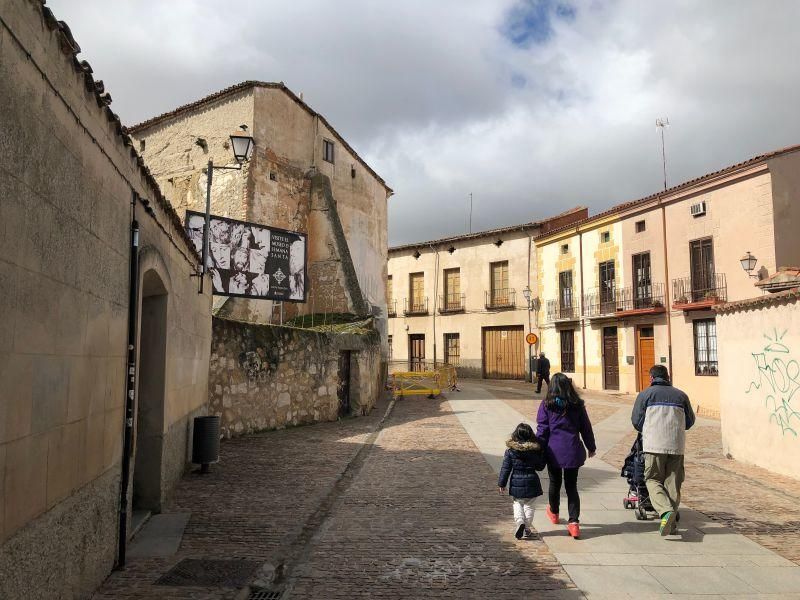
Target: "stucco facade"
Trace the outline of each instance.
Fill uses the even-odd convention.
[[[529,287],[534,305],[539,297],[535,248],[531,239],[543,231],[585,218],[587,209],[575,209],[549,220],[427,242],[416,243],[390,249],[388,270],[391,283],[389,334],[391,341],[391,359],[395,368],[403,370],[414,367],[414,362],[436,363],[448,362],[456,366],[460,376],[525,378],[528,368],[528,348],[524,341],[525,333],[539,331],[535,310],[529,312],[523,289]],[[412,275],[421,279],[421,307],[414,306]],[[492,345],[495,338],[499,346],[495,349]]]
[[[800,479],[800,373],[800,295],[797,289],[747,301],[734,302],[717,309],[718,334],[720,345],[720,361],[722,365],[735,365],[720,380],[723,452],[735,459],[754,464],[778,473]]]
[[[136,398],[130,502],[134,509],[157,510],[187,466],[191,416],[205,412],[211,335],[211,296],[197,293],[197,280],[191,277],[198,260],[173,211],[144,169],[99,83],[93,81],[90,66],[77,60],[78,47],[67,28],[40,2],[2,2],[0,77],[11,84],[0,86],[0,306],[0,598],[87,598],[112,568],[116,556],[124,423],[131,218],[134,206],[140,229],[139,327],[136,338],[141,344],[136,380],[141,381]]]
[[[670,367],[674,383],[687,392],[701,415],[720,417],[720,377],[728,368],[718,355],[719,344],[713,307],[721,303],[752,297],[757,290],[754,279],[743,271],[740,260],[748,251],[758,258],[757,277],[773,274],[781,264],[800,264],[797,236],[785,225],[800,220],[800,191],[794,174],[800,167],[800,149],[791,148],[747,161],[638,201],[620,205],[576,225],[536,239],[541,293],[545,301],[539,313],[544,325],[542,342],[555,368],[561,368],[561,331],[571,329],[575,332],[575,377],[587,388],[634,392],[648,386],[647,369],[655,363]],[[564,303],[559,287],[559,272],[572,271],[572,296],[580,305],[566,315],[547,313],[547,301]]]
[[[308,303],[283,306],[284,318],[317,312],[349,312],[375,315],[377,329],[386,334],[385,286],[387,253],[387,201],[392,191],[323,118],[282,84],[245,82],[132,127],[146,163],[181,216],[186,210],[205,211],[206,189],[205,167],[210,159],[217,165],[235,165],[227,136],[245,124],[254,138],[255,149],[242,170],[214,171],[210,212],[217,215],[308,233]],[[278,322],[272,301],[217,298],[215,304],[220,314],[259,323]],[[333,160],[323,155],[324,144],[333,143]],[[322,193],[322,203],[314,200]]]

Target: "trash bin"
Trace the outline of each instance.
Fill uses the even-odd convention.
[[[193,425],[192,463],[201,465],[201,473],[208,473],[209,469],[209,464],[218,462],[219,458],[220,438],[220,416],[203,416],[194,418]]]

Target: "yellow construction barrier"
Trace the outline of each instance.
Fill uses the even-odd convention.
[[[391,388],[395,397],[417,395],[426,395],[431,398],[440,395],[443,390],[457,390],[457,379],[455,366],[444,365],[434,370],[397,372],[391,374]]]

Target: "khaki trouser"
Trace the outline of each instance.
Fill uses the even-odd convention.
[[[681,487],[685,477],[684,464],[684,456],[680,455],[645,453],[645,467],[644,474],[647,488],[652,505],[659,515],[678,509],[680,501]]]

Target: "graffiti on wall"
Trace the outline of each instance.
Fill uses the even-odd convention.
[[[790,434],[797,437],[800,426],[800,413],[793,405],[793,400],[800,398],[800,362],[793,357],[789,347],[784,342],[788,329],[780,333],[775,329],[772,334],[763,334],[768,343],[758,352],[753,352],[752,356],[757,370],[757,376],[750,383],[745,393],[763,398],[764,406],[769,412],[769,422],[779,426],[783,435]]]

